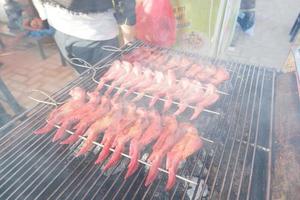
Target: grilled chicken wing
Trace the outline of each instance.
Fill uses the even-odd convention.
[[[66,116],[64,118],[60,127],[54,136],[52,141],[54,142],[62,137],[66,130],[69,129],[76,123],[81,119],[89,114],[89,113],[94,111],[99,103],[100,103],[100,99],[101,99],[98,92],[94,92],[90,93],[88,91],[87,95],[89,96],[89,101],[81,107],[71,112]]]
[[[131,71],[133,67],[130,62],[122,61],[121,65],[123,69],[123,73],[115,77],[115,78],[112,82],[110,87],[106,90],[105,95],[109,95],[113,90],[115,87],[121,84],[125,81],[130,77],[132,73]]]
[[[153,93],[154,91],[154,99],[153,97],[148,106],[152,107],[156,102],[159,98],[167,94],[170,94],[176,83],[176,77],[173,71],[172,70],[168,70],[168,72],[166,76],[165,77],[163,84],[163,88],[162,89],[160,84],[160,88],[155,91],[154,89]]]
[[[156,71],[154,73],[154,77],[153,81],[154,80],[151,85],[148,86],[150,87],[140,88],[139,92],[141,93],[138,95],[133,99],[131,100],[134,102],[138,101],[148,92],[158,91],[161,87],[165,79],[164,74],[162,72]]]
[[[104,136],[102,140],[102,143],[104,146],[96,161],[94,162],[97,164],[99,164],[107,158],[109,154],[109,149],[112,148],[113,143],[115,139],[118,135],[122,133],[122,131],[132,125],[136,119],[136,106],[133,104],[128,104],[125,108],[124,106],[125,111],[123,116],[119,118],[115,121],[114,126],[110,126],[106,131]]]
[[[216,89],[214,85],[210,84],[207,84],[206,87],[207,87],[204,95],[203,96],[202,100],[197,104],[193,114],[190,119],[191,120],[196,119],[203,110],[204,108],[209,106],[215,103],[219,98],[219,94],[216,93]]]
[[[210,80],[210,84],[211,83],[215,85],[217,85],[224,81],[228,80],[230,75],[229,74],[224,68],[220,67],[221,68],[218,68],[216,72],[212,77]]]
[[[137,170],[138,166],[138,160],[140,156],[140,153],[144,150],[146,146],[156,140],[160,135],[162,128],[162,123],[160,114],[154,110],[153,110],[148,113],[149,120],[149,125],[145,132],[143,134],[133,138],[130,143],[129,154],[132,157],[128,166],[128,170],[125,176],[126,179],[130,176]]]
[[[102,96],[100,105],[97,105],[97,106],[93,112],[89,112],[88,115],[81,118],[79,122],[75,125],[74,130],[75,130],[73,135],[70,136],[66,139],[59,144],[72,144],[78,140],[79,136],[83,135],[90,125],[92,124],[97,120],[101,118],[110,111],[111,105],[111,103],[107,96]]]
[[[144,67],[143,75],[137,81],[132,84],[128,85],[128,83],[125,87],[130,89],[126,92],[125,97],[131,94],[132,92],[139,91],[152,85],[154,80],[154,74],[151,69],[145,68]]]
[[[102,76],[95,91],[100,91],[103,87],[105,83],[109,81],[114,80],[118,77],[120,77],[123,73],[124,75],[125,69],[121,66],[121,62],[119,60],[115,60],[112,64],[108,71]]]
[[[177,143],[167,154],[166,167],[168,170],[169,174],[167,183],[166,188],[166,190],[169,190],[174,186],[176,178],[176,174],[178,167],[179,163],[186,160],[189,156],[196,152],[201,148],[203,144],[201,138],[199,137],[197,129],[191,124],[189,123],[183,123],[179,125],[179,128],[185,131],[184,135]]]
[[[108,114],[94,122],[90,127],[85,134],[86,136],[87,134],[87,138],[80,150],[76,155],[77,156],[79,156],[86,153],[91,147],[94,141],[98,138],[99,134],[102,134],[107,128],[113,124],[116,119],[122,116],[122,104],[116,103],[114,103],[112,108],[110,112]]]
[[[165,116],[163,120],[163,128],[161,134],[152,149],[152,153],[151,154],[147,160],[151,165],[145,182],[145,186],[147,186],[153,182],[156,177],[158,173],[158,167],[160,166],[163,159],[167,153],[177,142],[182,136],[183,131],[180,129],[178,129],[178,124],[176,118],[173,116]]]
[[[63,118],[69,114],[71,112],[79,108],[83,105],[85,104],[86,93],[85,92],[82,88],[77,87],[73,89],[72,89],[69,94],[71,95],[71,99],[67,102],[58,108],[52,111],[49,116],[47,124],[43,127],[35,131],[34,130],[34,134],[44,134],[49,132],[54,128],[55,124],[60,124]]]
[[[126,78],[121,84],[118,90],[114,95],[114,99],[117,99],[124,90],[132,86],[133,86],[141,81],[143,77],[142,70],[143,70],[140,64],[136,62],[132,65],[134,66],[132,70],[128,76]]]
[[[121,154],[124,150],[125,144],[135,137],[140,137],[145,130],[148,126],[147,113],[144,109],[138,107],[137,112],[137,119],[132,126],[129,127],[122,131],[122,133],[115,138],[113,145],[114,148],[115,146],[115,150],[107,164],[104,166],[103,170],[107,170],[118,162],[121,156]]]
[[[190,104],[199,102],[203,97],[204,93],[201,83],[200,83],[196,81],[189,81],[186,88],[184,94],[177,98],[181,99],[180,100],[180,104],[177,111],[173,114],[176,115],[178,115],[185,111],[185,110]]]

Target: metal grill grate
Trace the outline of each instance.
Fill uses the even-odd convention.
[[[27,119],[12,130],[0,138],[0,199],[198,199],[202,196],[212,199],[268,199],[270,194],[272,132],[274,92],[276,75],[274,71],[263,68],[231,62],[213,60],[212,63],[224,65],[231,74],[231,79],[219,89],[231,95],[223,95],[217,104],[210,108],[221,115],[215,115],[209,112],[204,112],[198,120],[196,124],[206,141],[204,148],[185,162],[179,171],[176,184],[170,192],[164,191],[167,174],[162,171],[154,183],[147,187],[143,185],[147,172],[146,167],[141,165],[136,173],[127,180],[123,179],[128,160],[125,156],[117,166],[104,173],[101,169],[102,166],[94,165],[97,154],[101,149],[98,144],[86,157],[75,158],[74,152],[81,143],[77,143],[72,146],[60,145],[51,141],[52,134],[41,136],[33,135],[32,131],[44,124],[47,114],[53,107],[39,104],[27,113]],[[62,101],[66,99],[68,91],[75,86],[81,86],[89,90],[93,89],[95,85],[91,80],[92,72],[88,71],[79,78],[71,82],[64,88],[53,95],[55,99]],[[107,61],[111,61],[121,56],[119,52],[112,55]],[[101,76],[104,70],[98,70],[97,77]],[[165,50],[169,53],[179,53],[173,50]],[[139,46],[144,44],[137,43],[133,45]]]

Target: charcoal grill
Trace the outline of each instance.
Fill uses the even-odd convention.
[[[204,148],[190,158],[183,164],[178,172],[176,185],[167,193],[164,188],[168,172],[161,168],[159,176],[148,188],[143,185],[146,176],[148,164],[141,159],[139,168],[136,173],[127,180],[124,180],[125,168],[129,160],[128,156],[124,153],[121,163],[104,173],[99,165],[94,165],[97,154],[101,149],[101,145],[96,142],[93,149],[87,156],[75,157],[74,153],[82,143],[80,141],[71,146],[51,142],[52,133],[43,136],[33,135],[32,132],[44,124],[47,116],[53,107],[45,104],[39,104],[24,114],[27,118],[5,134],[0,135],[0,199],[202,199],[254,199],[270,199],[270,192],[272,157],[273,113],[276,71],[262,67],[219,60],[215,60],[175,50],[157,48],[157,50],[163,50],[170,54],[177,54],[207,61],[217,65],[225,66],[232,78],[219,88],[230,95],[223,95],[215,105],[203,112],[195,124],[201,133],[205,143]],[[100,77],[104,73],[106,68],[99,68],[105,63],[110,63],[124,53],[130,52],[134,47],[149,46],[140,42],[136,42],[129,47],[125,47],[120,51],[114,53],[104,60],[96,65],[97,71],[89,70],[57,92],[52,95],[58,101],[65,101],[68,97],[68,91],[75,86],[80,86],[91,91],[96,85],[92,80],[92,76]],[[184,120],[186,116],[179,116]],[[145,101],[152,96],[147,96]]]

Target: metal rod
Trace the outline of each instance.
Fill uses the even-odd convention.
[[[6,152],[2,154],[0,158],[0,160],[3,160],[0,164],[0,167],[4,165],[5,165],[4,160],[5,157],[11,153],[12,153],[18,157],[20,154],[20,152],[25,151],[21,148],[26,146],[29,144],[31,144],[26,150],[33,146],[36,142],[43,140],[41,139],[40,139],[33,143],[32,140],[33,142],[36,138],[40,138],[37,135],[33,137],[31,136],[33,135],[28,134],[27,130],[23,132],[25,134],[20,134],[21,136],[17,138],[11,144],[7,146],[8,151],[3,151]],[[35,124],[27,125],[30,126],[34,126],[40,124],[42,120],[41,121],[37,121]],[[22,139],[22,136],[26,136],[26,135],[28,136]],[[32,138],[29,140],[27,139]],[[26,125],[25,128],[27,127]],[[23,130],[25,129],[20,129]],[[18,133],[20,132],[15,132]]]
[[[203,172],[204,172],[205,164],[206,163],[209,156],[208,157],[208,153],[207,153],[203,162],[203,166],[201,168],[200,175],[198,176],[201,177]],[[219,127],[221,122],[223,121],[219,119],[217,124],[215,125],[217,126],[210,126],[212,130],[208,132],[215,132],[217,128],[218,127]],[[195,189],[194,195],[192,199],[194,199],[195,198],[197,194],[199,189],[199,185],[201,180],[201,178],[199,178],[198,181],[198,183]],[[186,184],[185,187],[184,193],[181,199],[183,200],[186,194],[188,188],[190,184]],[[225,105],[225,99],[221,99],[224,101],[221,102],[221,106],[219,107],[224,107]],[[196,166],[195,164],[191,174],[193,174],[195,169],[195,165]],[[232,65],[228,65],[231,66],[232,68]]]
[[[34,121],[31,119],[34,119],[38,116],[32,116],[28,118],[22,123],[6,134],[5,135],[2,139],[0,145],[5,147],[0,149],[0,153],[3,152],[4,152],[12,148],[9,146],[4,145],[12,140],[10,139],[14,136],[14,142],[18,142],[23,136],[28,137],[27,132],[23,130],[28,130],[28,128],[32,126],[31,121]],[[20,133],[16,135],[18,136],[11,135],[13,134],[12,133]],[[43,110],[41,108],[40,114],[43,114]],[[36,113],[38,114],[39,112],[37,111]],[[2,157],[1,155],[0,159]]]
[[[7,179],[6,180],[6,181],[1,184],[1,188],[2,187],[12,178],[20,171],[29,163],[31,163],[28,161],[31,161],[39,153],[33,154],[35,155],[30,158],[32,159],[26,159],[28,160],[24,163],[21,164],[23,164],[22,167],[17,168],[18,170],[14,172],[14,174],[9,177],[11,178]],[[0,198],[11,188],[12,188],[17,181],[21,180],[21,178],[25,176],[28,171],[30,171],[30,170],[33,166],[31,168],[27,168],[23,173],[23,174],[16,179],[9,187],[4,190],[0,196]],[[44,148],[42,149],[48,149],[46,153],[48,153],[52,151],[53,148],[54,150],[54,146],[53,146],[50,148],[48,148],[48,145],[44,145]],[[39,162],[44,157],[40,156],[36,161],[37,162]],[[13,194],[12,192],[10,195],[11,196],[19,189],[16,189]],[[27,177],[27,180],[33,175],[32,173],[31,176]],[[18,188],[19,188],[23,185],[21,184]],[[13,169],[17,167],[16,165],[15,167],[11,169]],[[41,146],[43,144],[42,142]],[[28,156],[31,154],[27,155]],[[25,180],[23,183],[24,184]],[[27,158],[26,156],[25,158]],[[57,149],[57,146],[56,147]]]
[[[203,111],[214,114],[219,115],[220,115],[220,113],[213,111],[205,109]],[[145,94],[144,96],[152,99],[154,98],[153,96]],[[183,105],[180,103],[175,101],[171,102],[176,105]],[[190,109],[194,109],[197,107],[189,105],[186,107],[192,108]],[[164,102],[168,101],[167,100],[163,98],[160,98],[158,99]],[[104,86],[108,87],[112,87],[112,86],[108,84],[104,84]],[[118,90],[121,88],[117,87],[113,87],[113,88]],[[138,95],[141,93],[136,92],[132,92],[135,94]],[[129,91],[126,89],[124,89],[124,91]]]
[[[241,135],[239,140],[241,141],[239,143],[237,155],[233,156],[233,151],[235,146],[235,142],[232,143],[229,155],[229,160],[228,160],[225,172],[224,179],[222,180],[222,184],[220,192],[219,191],[221,198],[223,192],[227,176],[228,176],[229,167],[232,160],[235,162],[233,171],[233,174],[231,174],[231,178],[230,185],[229,189],[227,193],[227,199],[229,194],[231,193],[231,188],[233,179],[235,174],[237,163],[239,157],[242,141],[241,143],[244,133],[244,132],[246,125],[249,107],[250,107],[250,100],[253,82],[254,80],[253,78],[255,73],[255,69],[256,68],[252,69],[251,81],[250,83],[248,95],[247,99],[246,108],[245,114],[243,118],[239,117],[237,118],[243,119],[243,127],[240,135]],[[238,129],[239,126],[236,126],[235,131],[235,138],[237,137]],[[255,108],[255,104],[253,104],[252,106],[253,110]],[[257,77],[256,86],[257,87],[258,78]],[[250,131],[248,137],[250,138]]]
[[[273,137],[273,126],[274,108],[275,90],[275,72],[273,72],[272,75],[272,91],[271,108],[271,112],[270,116],[271,116],[270,124],[269,141],[269,147],[270,151],[268,157],[268,166],[267,183],[266,196],[266,200],[271,200],[271,192],[272,174],[272,161]]]
[[[243,179],[244,169],[248,153],[249,145],[251,137],[252,127],[252,123],[254,118],[255,104],[256,103],[253,103],[252,114],[251,113],[250,130],[247,132],[249,132],[247,145],[246,147],[246,151],[244,155],[243,164],[242,172],[240,178],[240,180],[242,180]],[[259,74],[257,74],[256,81],[256,85],[254,95],[254,101],[257,97],[257,91],[259,76]],[[237,197],[239,198],[240,193],[242,185],[242,181],[241,181],[239,183],[238,193]],[[233,178],[232,179],[231,177],[230,187],[229,191],[230,191],[233,185]],[[237,166],[237,159],[234,168],[234,172]],[[230,199],[230,193],[227,194],[227,199]],[[235,175],[231,176],[233,177],[233,176]],[[241,146],[241,143],[240,144]]]
[[[141,166],[140,168],[136,174],[133,180],[132,180],[130,185],[126,192],[123,196],[122,200],[126,199],[126,197],[129,192],[132,188],[137,179],[140,175],[140,174],[143,170],[143,169]],[[141,181],[140,185],[136,188],[138,189],[135,189],[136,193],[141,189],[142,185],[144,182],[145,181]],[[117,194],[119,193],[116,193],[115,197],[112,199],[117,199]],[[135,196],[132,196],[133,199],[135,199]],[[125,180],[123,183],[125,184]],[[144,180],[143,178],[142,180]]]
[[[159,178],[156,184],[155,182],[156,180],[153,181],[148,187],[142,198],[142,200],[147,199],[147,200],[150,198],[147,198],[147,194],[148,194],[152,186],[154,187],[154,191],[152,192],[156,191],[157,188],[160,184],[162,180],[160,179]],[[146,175],[145,178],[146,180]]]
[[[102,183],[100,187],[99,186],[97,190],[91,198],[88,199],[95,199],[95,198],[100,190],[101,190],[104,185],[106,185],[106,184],[110,177],[110,175],[106,177],[104,181],[102,181]],[[92,191],[92,189],[100,179],[101,178],[103,177],[104,173],[104,171],[102,171],[101,174],[94,183],[90,189],[84,196],[82,199],[86,199],[88,194],[91,189]],[[114,173],[114,172],[118,167],[120,165],[120,161],[118,164],[114,166],[112,172],[111,170],[111,174]]]
[[[243,161],[243,165],[241,174],[240,179],[238,186],[239,186],[238,189],[237,199],[239,199],[240,194],[241,190],[244,171],[247,157],[248,153],[248,151],[250,143],[252,129],[252,125],[254,118],[255,107],[253,107],[251,115],[250,124],[251,124],[250,126],[248,139],[247,143],[246,150]],[[259,75],[257,75],[256,80],[256,85],[254,97],[255,96],[256,98],[257,94],[257,89],[258,85]],[[230,196],[226,198],[228,198],[231,196],[229,195]],[[253,104],[255,105],[254,102]]]
[[[11,161],[7,161],[10,163],[2,162],[1,164],[5,167],[1,169],[0,173],[4,172],[7,169],[9,169],[9,171],[5,173],[8,174],[15,169],[18,169],[19,164],[24,165],[30,161],[30,160],[27,159],[28,154],[27,156],[26,154],[28,150],[29,152],[30,147],[34,147],[36,148],[32,149],[33,151],[39,149],[39,147],[44,145],[45,142],[47,142],[47,140],[45,140],[42,142],[41,143],[42,139],[38,140],[37,140],[24,151],[21,153],[17,152],[11,156],[11,157],[15,158]],[[3,174],[0,180],[2,180],[4,177],[5,179],[5,174],[4,176]],[[36,152],[35,153],[34,155],[38,154],[40,151]],[[40,143],[39,145],[35,146],[36,143]],[[17,163],[13,163],[16,161],[18,161]],[[25,163],[22,162],[25,161]],[[13,167],[11,166],[12,164],[13,166]],[[6,182],[2,183],[5,184],[5,183]],[[13,156],[16,155],[18,156]],[[18,159],[21,158],[23,159]],[[19,169],[20,171],[20,168]]]
[[[193,174],[195,170],[197,163],[195,163],[201,160],[202,163],[202,159],[200,158],[200,154],[201,154],[199,150],[195,159],[194,158],[194,162],[192,168],[192,169],[188,175],[186,176],[188,177],[192,177]],[[192,166],[188,164],[190,164],[188,160],[185,163],[183,168],[182,169],[182,174],[186,174],[188,170],[186,170]],[[171,200],[172,198],[173,200],[176,193],[177,189],[178,188],[180,184],[177,181],[175,187],[171,196]],[[185,184],[185,189],[187,189],[188,184],[189,183]],[[201,170],[202,171],[204,167],[204,165],[202,165]],[[200,173],[201,175],[201,172]]]
[[[254,145],[255,147],[253,151],[254,152],[252,156],[251,166],[250,171],[249,182],[248,187],[247,200],[250,198],[250,192],[252,184],[252,179],[254,166],[254,162],[256,154],[256,147],[258,139],[259,130],[259,126],[261,110],[262,98],[264,85],[265,75],[265,68],[263,74],[261,89],[260,94],[259,106],[258,109],[258,114],[256,127],[255,140]]]
[[[123,179],[123,180],[120,186],[118,186],[118,188],[115,192],[114,190],[115,195],[111,198],[114,200],[114,199],[118,199],[117,197],[121,190],[123,189],[126,182],[133,177],[133,180],[129,181],[130,183],[129,188],[128,188],[126,193],[123,195],[123,199],[125,198],[132,187],[136,181],[140,174],[142,170],[142,168],[139,168],[137,174],[135,171],[135,174],[134,174],[126,180],[127,179]],[[135,190],[139,190],[141,188],[137,187],[139,188],[135,188]],[[120,174],[122,174],[121,172]]]
[[[7,123],[5,124],[1,127],[0,128],[0,134],[5,130],[11,126],[27,114],[32,110],[26,110],[20,114],[16,116],[11,120]]]
[[[124,173],[123,172],[119,172],[118,176],[116,177],[114,181],[111,185],[107,191],[106,189],[105,196],[104,194],[103,199],[107,198],[107,196],[116,184],[119,179],[121,178],[122,180],[123,176],[122,177],[120,176]],[[120,162],[122,162],[121,160]],[[121,188],[120,186],[119,188]]]
[[[81,180],[81,182],[84,184],[79,184],[80,187],[77,186],[75,189],[76,190],[71,190],[75,192],[76,193],[73,196],[75,197],[72,198],[72,193],[68,193],[70,194],[65,198],[67,199],[73,199],[78,196],[83,188],[85,188],[92,179],[94,177],[95,177],[98,171],[101,171],[101,168],[96,165],[95,164],[95,169],[91,175],[85,180]],[[89,188],[86,192],[86,195],[90,193],[93,188],[100,179],[104,173],[103,170],[97,177],[97,178]],[[83,199],[85,198],[80,198]]]
[[[194,193],[196,196],[200,183],[202,174],[204,173],[205,165],[206,161],[207,162],[209,155],[207,152],[204,158],[205,159],[201,158],[202,161],[203,159],[202,167],[201,167],[200,171],[200,175],[198,175],[199,179],[198,177],[198,182],[196,187]],[[181,200],[184,200],[188,189],[190,185],[188,182],[187,184],[185,184],[184,192],[182,196]],[[195,164],[190,175],[191,177],[192,175],[193,173],[194,175],[195,170],[195,166],[196,166]]]
[[[205,185],[206,185],[211,171],[212,171],[213,163],[214,165],[216,153],[219,148],[219,145],[216,144],[214,148],[214,151],[211,163],[210,163],[208,171],[208,174],[205,179],[204,184]],[[237,75],[236,78],[234,82],[233,91],[238,93],[239,95],[242,86],[241,81],[242,83],[242,79],[237,78]],[[236,95],[232,94],[228,103],[228,105],[231,105],[233,102],[236,107],[238,101],[238,95]],[[202,197],[204,192],[204,188],[202,188],[200,193],[200,197]],[[238,70],[237,74],[239,74],[241,69],[241,65],[238,65]],[[232,118],[233,113],[232,111],[228,117]],[[231,107],[227,106],[227,112],[231,109],[229,108]],[[225,120],[224,119],[222,126],[225,124]],[[233,101],[235,96],[237,100]],[[245,69],[244,67],[243,74],[245,73]],[[238,89],[236,91],[236,88],[238,86]],[[238,85],[238,81],[239,83],[239,87]],[[227,136],[229,135],[228,133]]]
[[[64,162],[64,158],[65,159],[73,153],[74,152],[68,152],[68,148],[65,148],[60,154],[60,155],[55,158],[51,163],[51,164],[44,168],[35,179],[31,181],[31,183],[27,185],[27,187],[22,191],[24,192],[20,193],[16,199],[17,199],[22,196],[23,193],[27,190],[38,180],[39,182],[34,188],[30,190],[30,192],[26,197],[25,199],[28,199],[33,192],[43,183],[48,176],[46,176],[52,173],[60,164]],[[53,181],[48,184],[49,186],[56,178],[60,173],[62,173],[75,158],[74,156],[69,162],[69,163],[64,165],[64,166],[60,171],[52,180]],[[44,190],[43,190],[39,193],[42,193],[47,187],[44,187]],[[41,169],[43,165],[39,165],[41,166],[37,169]],[[53,155],[49,157],[52,158],[52,156],[55,156],[55,154],[51,154]],[[47,175],[43,175],[45,174],[43,173],[47,172]],[[26,179],[29,180],[30,176]],[[59,147],[58,150],[56,151],[59,151]],[[50,158],[46,159],[49,160],[49,159]],[[58,163],[55,162],[59,161],[58,162]],[[46,162],[43,163],[46,164]],[[54,166],[51,165],[55,164],[54,165]],[[33,175],[32,173],[31,177]]]
[[[90,181],[90,179],[94,177],[98,169],[99,170],[100,170],[99,166],[95,165],[93,165],[89,170],[88,172],[82,172],[84,175],[81,179],[77,180],[75,178],[73,182],[69,184],[69,186],[64,189],[56,198],[57,199],[61,199],[61,197],[70,187],[74,185],[75,186],[68,194],[64,199],[67,200],[71,195],[75,193],[74,197],[75,196],[78,194],[74,192],[76,191],[79,192],[79,188],[81,187],[84,188],[85,184],[81,184],[84,182],[86,182],[86,183]]]
[[[76,173],[76,170],[80,168],[84,164],[85,166],[85,159],[82,159],[77,165],[77,166],[74,170],[72,174],[71,172],[67,177],[65,177],[64,181],[62,181],[59,185],[55,185],[56,187],[56,189],[52,192],[51,196],[47,197],[50,199],[61,187],[70,177],[76,177],[74,178],[78,177],[78,174],[75,176],[73,173]],[[54,182],[64,170],[65,167],[66,169],[66,166],[71,165],[71,164],[75,158],[74,156],[70,161],[60,172],[55,175],[55,177],[53,177],[51,182],[47,184],[50,185],[54,183]],[[43,193],[44,192],[46,191],[47,187],[44,187],[42,191],[40,191],[38,196],[35,197],[35,199],[39,199],[39,198]],[[84,171],[83,169],[82,171]]]
[[[147,176],[144,176],[141,182],[138,187],[139,188],[141,188],[143,186],[143,182],[144,183]],[[133,196],[133,199],[136,199],[136,197],[138,194],[139,190],[136,190]],[[125,197],[127,196],[124,196],[122,200],[123,200],[127,199]],[[149,185],[148,188],[150,187]]]
[[[201,180],[204,180],[200,177],[203,176],[204,170],[202,170],[202,167],[200,173],[198,180],[198,183],[196,187],[192,197],[191,199],[195,199],[196,198],[198,193],[199,193],[199,188],[200,186]],[[207,167],[204,165],[208,162],[208,158],[210,157],[208,153],[207,153],[204,160],[203,165],[203,169]],[[182,196],[182,200],[183,200],[186,194],[186,192],[189,185],[188,183],[188,186],[186,186],[185,192],[183,198]],[[204,189],[200,189],[202,190],[200,192],[202,193],[202,191],[205,191],[203,190],[207,187],[204,187],[207,185],[203,185],[203,187],[201,188],[204,188]],[[201,198],[203,197],[202,195],[204,194],[201,194],[199,197]],[[215,155],[215,152],[214,153]]]
[[[228,129],[227,136],[225,141],[225,145],[222,152],[220,160],[218,165],[216,174],[213,181],[211,192],[209,198],[211,199],[214,192],[214,190],[216,186],[217,178],[219,174],[221,166],[224,160],[225,150],[229,140],[228,139],[229,135],[231,135],[231,130],[233,127],[234,123],[229,123],[231,124],[230,125]],[[247,86],[247,81],[248,83],[250,72],[250,68],[246,76],[246,83],[240,85],[240,86],[245,85],[243,89],[242,90],[242,96],[240,101],[236,101],[236,103],[234,107],[237,112],[239,117],[236,119],[239,119],[242,112],[241,107],[242,107],[242,103],[239,102],[244,102],[245,95]],[[231,114],[231,120],[229,121],[233,122],[232,121],[234,118],[233,114],[232,116]],[[235,139],[235,136],[234,137]]]

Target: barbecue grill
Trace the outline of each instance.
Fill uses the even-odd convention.
[[[181,55],[223,66],[230,72],[230,80],[226,81],[218,90],[225,92],[216,104],[203,112],[199,118],[193,123],[197,126],[205,144],[203,148],[182,164],[177,174],[176,185],[167,193],[164,188],[168,172],[161,167],[159,177],[149,186],[145,188],[144,183],[149,165],[145,160],[147,153],[139,160],[140,165],[136,173],[126,180],[124,178],[125,170],[130,157],[124,153],[122,159],[117,165],[106,172],[102,172],[102,165],[95,165],[94,162],[102,146],[95,141],[93,150],[87,156],[75,157],[74,155],[85,138],[81,136],[81,141],[69,146],[51,142],[52,133],[41,136],[32,134],[32,132],[44,124],[48,113],[52,110],[52,106],[41,103],[22,115],[25,119],[5,134],[1,134],[0,143],[0,199],[202,199],[254,199],[270,199],[270,185],[271,181],[274,93],[276,73],[273,69],[268,69],[263,67],[201,57],[197,55],[170,49],[157,48],[156,51],[164,51],[169,54]],[[107,65],[117,59],[123,54],[129,53],[140,46],[151,47],[141,42],[136,42],[112,54],[76,79],[57,92],[53,94],[53,98],[61,102],[66,100],[70,89],[77,85],[91,91],[96,86],[91,77],[98,79],[104,74]],[[185,120],[194,107],[190,106],[189,111],[179,116],[180,120]],[[140,104],[144,104],[152,97],[147,95]],[[176,107],[176,101],[172,107]]]

